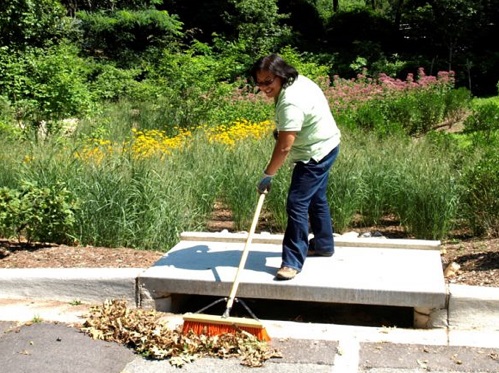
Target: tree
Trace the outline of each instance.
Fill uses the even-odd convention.
[[[282,21],[288,17],[280,13],[277,4],[277,0],[228,0],[234,5],[234,14],[227,13],[226,18],[230,24],[237,32],[237,38],[246,42],[249,49],[249,53],[255,57],[278,49],[284,42],[288,40],[291,34],[290,28],[282,24]]]
[[[398,28],[400,28],[400,25],[403,8],[404,4],[404,0],[393,0],[393,6],[392,4],[394,15],[394,25]]]
[[[499,25],[498,18],[499,0],[408,0],[404,8],[401,19],[401,23],[405,24],[405,38],[407,42],[407,50],[412,52],[416,51],[422,56],[426,56],[430,68],[426,70],[432,74],[441,69],[455,70],[458,82],[470,82],[470,74],[474,74],[473,70],[482,76],[485,70],[493,82],[486,83],[492,90],[494,81],[498,80],[498,58],[497,43],[489,43],[496,37]]]
[[[106,10],[113,11],[121,9],[133,10],[148,9],[163,3],[163,0],[119,0],[121,1],[113,0],[61,0],[62,5],[66,8],[70,16],[74,16],[79,11],[91,11]]]
[[[58,0],[3,0],[2,9],[0,12],[0,45],[7,46],[12,46],[16,49],[23,49],[29,46],[36,47],[45,47],[58,41],[64,34],[64,26],[65,10]]]
[[[151,9],[133,11],[125,10],[110,11],[78,12],[76,17],[81,21],[80,27],[83,32],[83,43],[82,48],[90,55],[117,61],[121,67],[129,67],[143,58],[143,53],[154,48],[158,50],[165,48],[172,48],[183,35],[181,30],[182,24],[176,16],[172,16],[166,11]]]
[[[325,37],[325,29],[324,25],[331,13],[330,8],[327,14],[323,9],[325,5],[320,3],[316,0],[279,0],[278,5],[281,12],[289,15],[286,22],[291,27],[293,36],[293,45],[300,49],[309,51],[321,48]]]

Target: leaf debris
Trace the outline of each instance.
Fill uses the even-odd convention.
[[[91,308],[81,330],[95,339],[116,342],[128,346],[144,357],[157,360],[169,359],[170,364],[179,367],[191,362],[200,357],[217,357],[222,359],[237,357],[241,358],[241,364],[250,367],[261,367],[267,359],[283,356],[280,352],[272,348],[265,342],[260,341],[254,336],[249,333],[242,331],[214,336],[198,335],[192,332],[183,335],[181,326],[173,330],[161,319],[164,314],[155,310],[133,309],[128,308],[125,300],[105,300],[101,306],[95,306]]]

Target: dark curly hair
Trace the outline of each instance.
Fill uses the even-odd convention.
[[[281,78],[284,87],[291,85],[298,76],[298,72],[295,68],[284,61],[279,55],[275,54],[270,54],[259,59],[254,63],[250,70],[250,74],[255,84],[257,80],[256,74],[260,71],[268,71],[277,76]]]

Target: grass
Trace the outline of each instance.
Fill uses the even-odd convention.
[[[39,315],[35,315],[31,320],[31,323],[33,324],[42,323],[43,321],[43,317],[42,319]]]
[[[128,138],[118,141],[103,139],[89,143],[78,137],[57,142],[47,142],[33,145],[27,155],[17,151],[6,157],[3,168],[19,170],[12,178],[16,180],[27,179],[46,186],[62,180],[79,201],[76,229],[71,235],[81,244],[115,247],[132,247],[144,249],[167,250],[175,244],[181,231],[204,230],[216,201],[222,201],[232,212],[237,230],[245,230],[250,225],[257,199],[256,186],[270,155],[274,142],[271,134],[272,124],[264,122],[218,128],[202,127],[188,134],[178,134],[171,137],[159,132],[129,133]],[[328,192],[336,232],[346,231],[356,216],[361,215],[365,226],[376,224],[386,214],[395,214],[409,231],[419,238],[443,238],[451,228],[459,200],[456,171],[446,149],[440,149],[427,140],[411,140],[400,135],[381,139],[372,133],[344,131],[340,155],[332,170]],[[273,230],[283,232],[286,224],[285,204],[291,169],[285,165],[276,177],[263,208]]]
[[[133,104],[121,102],[109,105],[93,117],[80,121],[75,132],[69,136],[53,136],[41,141],[30,141],[4,137],[0,138],[0,187],[18,188],[24,180],[33,182],[41,187],[63,182],[78,201],[74,229],[70,233],[75,242],[85,245],[167,250],[177,243],[181,231],[204,231],[216,202],[221,202],[232,212],[236,230],[246,230],[252,219],[257,200],[256,185],[269,159],[274,143],[272,135],[273,123],[267,121],[235,120],[230,123],[189,125],[179,128],[168,124],[166,118],[154,104]],[[409,137],[401,131],[357,129],[352,123],[343,126],[339,120],[342,136],[340,154],[331,172],[328,193],[336,233],[346,232],[354,223],[366,226],[376,225],[387,215],[394,216],[415,238],[442,239],[449,233],[459,216],[463,190],[461,171],[474,167],[475,158],[467,155],[469,143],[463,135],[434,134],[418,138]],[[286,200],[291,168],[285,165],[275,178],[264,206],[265,225],[275,233],[284,231],[286,224]],[[251,106],[246,103],[243,108],[245,114]],[[270,103],[263,112],[272,111]],[[230,117],[239,113],[235,108]],[[376,118],[383,125],[384,118]]]

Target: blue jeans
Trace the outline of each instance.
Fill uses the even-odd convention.
[[[339,145],[319,162],[312,160],[307,163],[297,162],[294,168],[286,205],[288,219],[283,241],[282,265],[301,271],[307,255],[308,247],[309,224],[315,240],[315,251],[327,253],[334,253],[333,226],[326,194],[328,183],[329,172],[339,153]]]

